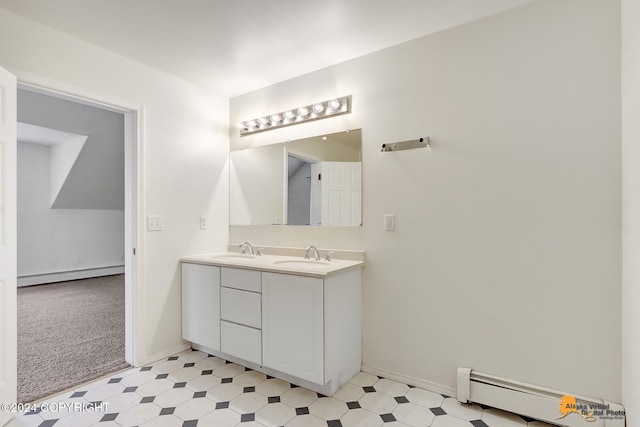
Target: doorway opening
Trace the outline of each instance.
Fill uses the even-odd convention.
[[[29,402],[134,364],[133,327],[134,316],[135,256],[137,221],[137,182],[138,112],[26,83],[19,83],[18,88],[18,342],[18,401]]]
[[[318,161],[303,157],[289,152],[287,155],[287,181],[286,216],[286,224],[291,225],[319,225],[321,220],[320,201],[320,178],[318,170],[321,163]]]

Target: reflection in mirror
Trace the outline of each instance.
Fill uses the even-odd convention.
[[[266,225],[270,224],[305,225],[361,225],[361,130],[353,130],[333,134],[230,152],[230,225]]]
[[[255,225],[282,224],[284,219],[284,195],[283,191],[284,171],[284,157],[282,143],[260,147],[230,152],[230,225]]]
[[[317,167],[312,160],[308,160],[288,152],[287,165],[288,175],[287,210],[287,225],[319,225],[320,217],[319,204],[315,197],[312,199],[312,165],[315,173]],[[319,181],[313,179],[314,184]],[[316,184],[313,189],[317,191]]]

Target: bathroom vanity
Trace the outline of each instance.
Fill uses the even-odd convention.
[[[306,260],[301,257],[269,255],[255,256],[232,253],[224,253],[182,257],[182,335],[195,348],[326,395],[331,395],[361,370],[361,275],[362,261],[332,260]]]

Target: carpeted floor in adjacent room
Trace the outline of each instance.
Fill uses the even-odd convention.
[[[30,402],[94,378],[128,367],[125,361],[125,320],[124,275],[102,277],[18,288],[18,402]]]

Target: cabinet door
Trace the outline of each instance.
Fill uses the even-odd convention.
[[[262,288],[263,365],[317,384],[324,384],[324,374],[323,311],[323,279],[271,273],[263,273]]]
[[[220,268],[213,266],[183,263],[182,268],[182,338],[217,351],[220,351]]]

